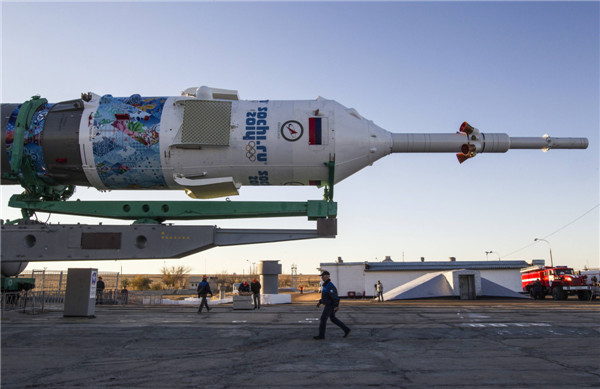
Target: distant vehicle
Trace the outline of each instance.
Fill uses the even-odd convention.
[[[543,292],[539,297],[543,299],[546,295],[551,295],[554,300],[563,300],[567,299],[569,294],[578,296],[579,300],[589,300],[592,296],[590,287],[587,283],[587,277],[575,274],[572,268],[564,266],[549,267],[543,266],[533,266],[521,270],[522,284],[522,289],[533,297],[534,292],[533,289],[535,282],[539,280],[543,288]]]
[[[600,278],[600,270],[584,270],[580,272],[582,273],[581,274],[586,276],[587,278],[587,284],[593,286],[598,286],[600,283],[599,284]]]
[[[233,294],[235,295],[239,294],[239,285],[240,287],[241,283],[234,283],[233,286]]]

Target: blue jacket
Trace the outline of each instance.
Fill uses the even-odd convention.
[[[250,292],[250,286],[249,284],[245,285],[243,283],[238,287],[238,291],[241,292]]]
[[[331,280],[327,280],[322,286],[321,298],[319,301],[320,304],[329,305],[333,306],[334,308],[338,306],[340,300],[338,295],[337,290]]]
[[[208,282],[203,280],[203,281],[199,283],[197,288],[198,296],[201,297],[206,297],[208,293],[209,294],[212,296],[213,294],[211,290],[210,286]]]

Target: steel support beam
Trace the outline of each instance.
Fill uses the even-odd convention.
[[[219,246],[224,246],[297,240],[317,238],[334,238],[337,232],[337,219],[317,219],[317,230],[257,229],[225,229],[214,226],[197,226],[154,224],[116,225],[50,224],[29,223],[14,225],[2,224],[1,229],[1,263],[15,262],[97,260],[178,258]]]

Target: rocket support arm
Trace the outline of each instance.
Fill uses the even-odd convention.
[[[337,233],[335,219],[318,219],[316,229],[225,229],[210,225],[191,225],[149,224],[127,225],[46,224],[28,223],[17,225],[1,224],[1,250],[0,254],[2,274],[8,276],[17,275],[24,269],[28,262],[49,261],[85,261],[135,259],[155,259],[180,258],[218,246],[226,246],[322,238],[334,238]]]

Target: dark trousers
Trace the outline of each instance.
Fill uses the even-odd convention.
[[[202,312],[202,307],[205,306],[208,312],[210,310],[208,306],[206,296],[200,296],[201,298],[201,303],[199,308],[199,312]]]
[[[96,293],[96,304],[103,304],[103,290],[97,290]]]
[[[379,292],[377,293],[378,301],[382,302],[383,300],[384,302],[383,297],[383,292]]]
[[[324,337],[326,328],[327,319],[329,319],[335,324],[346,332],[350,329],[340,320],[335,317],[335,313],[333,305],[325,305],[320,319],[319,332],[319,336]]]
[[[258,293],[253,293],[253,296],[254,308],[260,308],[260,294]]]

